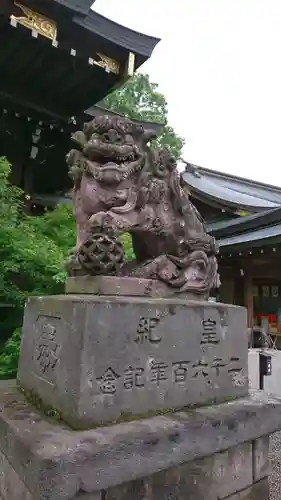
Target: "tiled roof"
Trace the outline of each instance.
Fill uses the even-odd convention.
[[[226,221],[222,221],[208,225],[208,232],[214,236],[217,240],[221,251],[232,249],[241,249],[244,247],[250,248],[274,243],[281,242],[281,206],[280,208],[266,211],[243,217],[239,217]]]
[[[281,224],[277,224],[277,225],[265,227],[261,229],[255,231],[251,231],[241,234],[218,240],[218,244],[220,249],[226,249],[235,248],[240,249],[244,247],[250,248],[255,247],[259,247],[261,244],[264,245],[276,243],[281,243]]]
[[[186,162],[186,169],[182,175],[183,179],[190,188],[193,196],[207,201],[208,199],[213,202],[233,208],[245,209],[255,212],[276,208],[281,206],[281,188],[257,182],[252,180],[239,177],[196,166]]]

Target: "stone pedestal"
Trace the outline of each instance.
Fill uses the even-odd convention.
[[[268,500],[268,434],[280,429],[281,399],[269,396],[259,391],[234,401],[183,412],[179,412],[90,430],[76,431],[47,418],[27,403],[23,396],[17,389],[8,385],[0,390],[0,500],[170,500]]]
[[[80,279],[68,281],[68,294],[63,296],[30,298],[26,305],[17,386],[6,383],[0,389],[0,500],[269,500],[268,477],[268,446],[269,434],[281,428],[281,399],[271,397],[259,391],[248,394],[246,312],[243,308],[222,304],[171,297],[153,281],[116,278]],[[165,297],[159,298],[160,289]]]
[[[151,412],[164,412],[206,403],[217,402],[246,395],[248,391],[246,311],[242,308],[228,305],[171,298],[164,299],[145,297],[81,295],[65,295],[61,296],[30,298],[26,304],[18,377],[21,386],[61,415],[62,419],[74,428],[83,428],[147,415]]]

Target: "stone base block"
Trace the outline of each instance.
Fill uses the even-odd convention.
[[[156,298],[166,298],[170,297],[188,300],[197,300],[199,296],[194,293],[188,292],[184,292],[178,293],[175,288],[167,285],[163,282],[158,280],[141,278],[118,276],[108,276],[98,275],[94,276],[88,275],[83,276],[74,276],[66,278],[65,289],[65,293],[74,295],[77,294],[87,294],[109,296],[151,297]]]
[[[163,282],[156,280],[140,278],[109,276],[91,276],[87,275],[83,276],[68,277],[65,286],[65,292],[68,294],[90,294],[108,296],[128,296],[133,297],[137,296],[144,297],[165,298],[173,296],[175,298],[175,292],[173,288],[168,286]],[[181,293],[179,298],[195,298],[193,293]]]
[[[248,391],[246,309],[217,303],[168,298],[164,299],[139,297],[80,295],[64,295],[60,296],[30,298],[26,304],[18,377],[21,386],[43,400],[45,404],[53,408],[73,428],[88,428],[92,426],[146,415],[150,412],[164,412],[189,406],[208,403],[246,395]]]
[[[92,430],[76,431],[47,418],[28,404],[18,389],[7,386],[0,390],[0,496],[4,500],[167,500],[269,500],[268,489],[268,435],[281,428],[281,399],[257,392],[235,401],[183,412],[99,428]]]

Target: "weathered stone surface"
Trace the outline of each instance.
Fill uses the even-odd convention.
[[[226,451],[222,453],[218,453],[209,459],[214,463],[210,467],[212,474],[212,481],[210,487],[211,489],[213,487],[218,498],[223,498],[252,484],[253,480],[252,459],[252,443],[248,442]]]
[[[252,485],[251,487],[227,497],[227,498],[223,499],[219,498],[218,500],[269,500],[269,496],[268,479],[266,478]],[[206,499],[207,500],[207,496]]]
[[[176,296],[174,289],[166,285],[165,283],[158,280],[131,277],[105,276],[94,276],[87,275],[83,276],[78,276],[68,277],[66,281],[65,290],[66,294],[84,294],[107,295],[120,295],[133,297],[137,296],[161,298]],[[184,292],[180,294],[180,299],[193,299],[197,297],[193,294]]]
[[[7,385],[7,390],[0,390],[0,448],[13,468],[23,481],[36,500],[62,500],[75,498],[78,491],[91,494],[132,481],[138,480],[159,472],[175,468],[182,464],[203,459],[215,453],[222,453],[229,449],[276,431],[280,428],[281,414],[281,399],[259,391],[239,400],[208,407],[162,416],[100,428],[89,431],[72,431],[67,427],[46,418],[27,404],[22,394]]]
[[[125,483],[119,486],[111,488],[106,491],[106,500],[141,500],[145,499],[150,500],[185,500],[189,499],[196,500],[218,500],[214,488],[210,489],[211,480],[210,477],[201,474],[201,468],[200,464],[195,463],[193,464],[184,464],[178,467],[147,477],[142,480],[133,481],[129,483]]]
[[[45,403],[60,411],[65,421],[75,427],[84,427],[116,420],[123,416],[142,415],[151,411],[176,409],[196,404],[246,395],[248,390],[246,312],[243,308],[222,304],[171,299],[85,296],[60,296],[29,299],[26,306],[18,376],[21,386],[39,395]]]
[[[270,474],[269,451],[269,436],[264,436],[254,441],[253,442],[253,477],[255,482],[266,477]]]
[[[8,461],[4,454],[0,450],[0,500],[33,500],[30,493],[19,476],[15,471]]]
[[[203,299],[207,298],[210,291],[220,285],[217,260],[218,247],[213,237],[207,234],[206,224],[190,200],[188,193],[183,189],[178,172],[176,160],[167,148],[150,150],[148,143],[155,134],[142,130],[124,118],[104,116],[95,118],[72,136],[74,147],[67,156],[69,171],[74,183],[73,190],[73,211],[77,227],[77,240],[67,267],[70,276],[85,275],[112,275],[132,276],[151,279],[156,278],[169,286],[176,294],[190,292]],[[122,244],[119,237],[124,233],[131,233],[135,259],[129,262],[126,261]]]
[[[99,491],[101,492],[91,493],[79,493],[72,498],[71,500],[107,500],[104,496],[103,492]]]
[[[271,471],[269,478],[270,500],[280,500],[281,496],[281,483],[280,479],[281,475],[281,431],[275,433],[270,436],[269,451],[269,459]]]
[[[252,447],[251,443],[245,443],[224,452],[215,454],[204,459],[183,464],[165,471],[154,474],[141,480],[133,481],[107,490],[106,495],[107,500],[141,500],[144,498],[156,500],[167,500],[171,499],[180,500],[190,499],[195,500],[217,500],[252,485]]]

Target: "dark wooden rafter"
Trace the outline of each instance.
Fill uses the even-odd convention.
[[[61,121],[65,122],[66,118],[65,116],[61,116],[47,108],[36,105],[36,103],[26,100],[18,98],[16,99],[11,95],[4,92],[0,92],[0,105],[2,100],[3,104],[4,102],[3,106],[9,107],[9,103],[13,104],[13,109],[23,109],[25,115],[32,115],[35,113],[38,117],[38,121],[43,115],[45,120],[53,120],[57,122],[61,122]]]
[[[55,0],[56,3],[73,11],[84,14],[88,14],[89,11],[95,0]]]
[[[80,2],[73,0],[21,0],[21,4],[8,0],[3,0],[0,5],[0,92],[20,101],[28,102],[36,108],[46,109],[52,114],[56,114],[62,119],[82,112],[94,103],[98,102],[117,86],[123,83],[129,65],[131,73],[150,56],[153,49],[159,40],[152,37],[145,36],[123,27],[89,10],[89,6],[86,0]],[[131,59],[134,64],[127,64]],[[26,8],[38,10],[27,11]]]
[[[76,117],[76,120],[60,120],[56,115],[44,114],[44,110],[37,108],[31,108],[24,102],[20,103],[0,96],[0,155],[4,154],[13,164],[13,178],[16,184],[23,186],[23,171],[31,167],[33,174],[32,192],[28,189],[28,193],[31,197],[30,201],[33,207],[43,206],[52,208],[59,203],[67,204],[71,202],[65,195],[71,187],[71,182],[68,176],[67,166],[65,160],[65,154],[72,146],[70,138],[72,133],[85,122],[100,114],[108,113],[115,116],[121,116],[113,112],[105,110],[97,106],[90,109],[91,115],[86,114]],[[36,145],[38,149],[35,160],[30,158],[33,143],[32,136],[36,130],[40,128],[40,139]],[[147,129],[153,129],[156,134],[161,132],[162,124],[134,121]]]
[[[2,48],[0,52],[0,93],[10,95],[14,100],[29,102],[31,106],[45,108],[48,113],[66,118],[84,110],[92,103],[92,96],[95,95],[95,99],[101,100],[116,83],[119,76],[112,73],[107,74],[104,69],[96,65],[92,66],[85,59],[71,55],[67,48],[62,47],[58,50],[52,46],[50,41],[42,37],[36,40],[32,39],[29,32],[23,28],[14,29],[7,24],[3,26],[0,18],[0,43]],[[106,85],[102,85],[106,73]],[[8,34],[13,29],[13,35]]]
[[[76,13],[82,13],[86,15],[88,14],[91,7],[94,3],[95,0],[21,0],[21,4],[22,3],[31,9],[40,12],[44,13],[45,15],[56,12],[57,8],[61,8],[61,12],[66,12],[66,9],[72,13],[72,15]],[[0,12],[7,13],[9,14],[11,11],[11,7],[14,3],[14,0],[1,0],[1,5]]]

